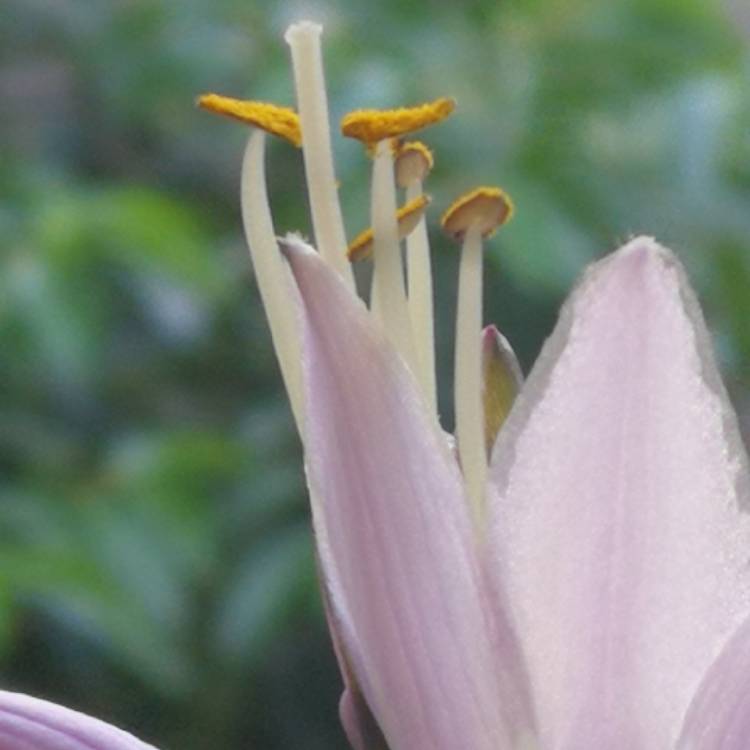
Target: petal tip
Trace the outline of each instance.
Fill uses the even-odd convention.
[[[614,252],[588,267],[582,283],[573,296],[574,300],[586,295],[593,288],[600,290],[601,295],[610,296],[618,288],[621,294],[651,297],[656,290],[678,293],[687,283],[681,263],[675,253],[657,242],[652,236],[639,236],[630,240]],[[658,278],[662,282],[654,284]]]
[[[653,236],[641,235],[631,239],[610,257],[610,262],[615,263],[619,262],[638,263],[658,263],[669,266],[674,265],[677,261],[675,254],[670,250],[657,242]]]
[[[482,330],[482,343],[485,349],[491,349],[497,339],[497,337],[501,335],[499,330],[495,324],[489,324]]]
[[[290,261],[297,257],[308,256],[316,253],[315,249],[298,234],[294,233],[289,233],[282,237],[277,237],[277,241],[279,248],[285,257]]]

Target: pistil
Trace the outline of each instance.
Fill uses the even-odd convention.
[[[353,290],[354,284],[352,271],[346,257],[347,243],[337,189],[331,143],[327,96],[326,92],[320,38],[323,27],[310,22],[300,22],[289,27],[284,37],[291,49],[298,107],[302,130],[302,144],[308,192],[312,216],[316,247],[323,256],[341,275]]]

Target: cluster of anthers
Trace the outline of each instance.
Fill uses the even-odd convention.
[[[316,247],[324,259],[335,268],[352,290],[356,289],[350,263],[370,259],[373,264],[369,309],[415,375],[427,403],[437,420],[432,274],[425,213],[431,200],[422,187],[434,164],[432,150],[421,141],[404,139],[410,134],[441,122],[455,110],[455,100],[445,97],[415,106],[389,110],[361,109],[346,114],[341,121],[341,134],[361,141],[372,161],[371,226],[346,243],[331,148],[328,108],[320,45],[320,27],[307,21],[291,26],[285,37],[291,48],[299,111],[267,102],[241,100],[208,93],[197,99],[201,108],[236,119],[253,127],[243,164],[242,191],[243,218],[259,284],[294,413],[300,427],[302,418],[299,345],[278,246],[300,238],[277,239],[269,208],[264,168],[265,132],[280,137],[303,151]],[[501,187],[480,186],[457,198],[441,216],[443,231],[462,245],[456,326],[455,385],[456,437],[468,494],[477,518],[481,518],[488,452],[516,390],[520,375],[509,345],[493,326],[480,337],[482,310],[482,242],[513,216],[513,204]],[[482,404],[483,368],[494,380],[491,397]],[[397,187],[405,193],[403,204],[397,209]],[[402,258],[401,241],[407,245]]]

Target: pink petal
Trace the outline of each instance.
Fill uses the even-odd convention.
[[[318,563],[318,569],[324,608],[334,650],[344,685],[344,689],[339,704],[339,717],[352,750],[388,750],[380,729],[365,699],[353,673],[350,659],[340,631],[340,623],[333,609],[330,595],[327,589],[327,581],[323,573],[320,563]]]
[[[750,618],[731,639],[707,673],[690,707],[677,748],[681,750],[747,750],[750,739]]]
[[[689,702],[710,662],[750,609],[750,531],[747,517],[739,512],[741,492],[747,498],[746,459],[733,415],[720,381],[699,307],[673,254],[640,237],[592,268],[566,307],[495,446],[491,477],[498,490],[492,533],[499,550],[499,567],[523,637],[535,695],[543,746],[571,750],[663,750],[673,745]]]
[[[102,721],[64,707],[22,694],[0,691],[0,750],[155,750],[152,746],[142,742],[133,736]]]
[[[497,750],[514,747],[520,733],[532,729],[523,675],[515,640],[499,610],[488,599],[460,477],[442,432],[426,411],[414,379],[365,310],[319,256],[299,242],[290,241],[287,252],[303,301],[307,471],[312,493],[324,502],[312,504],[320,556],[336,616],[357,680],[391,750]]]
[[[339,705],[339,716],[350,744],[353,750],[390,750],[364,698],[355,683],[349,682],[345,687]]]

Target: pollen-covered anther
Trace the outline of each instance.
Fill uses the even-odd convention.
[[[431,200],[430,196],[422,194],[402,206],[396,213],[398,229],[398,236],[400,240],[405,238],[415,229]],[[368,228],[358,235],[349,246],[347,253],[348,259],[353,262],[365,259],[371,256],[373,248],[374,234],[372,228]]]
[[[513,214],[514,208],[512,201],[506,192],[500,188],[483,186],[475,189],[459,197],[444,213],[441,219],[441,224],[446,233],[456,240],[461,241],[470,227],[476,225],[480,233],[484,237],[492,236],[498,227],[509,221]]]
[[[434,166],[434,159],[432,151],[423,143],[419,141],[409,141],[399,145],[396,151],[394,168],[397,185],[402,188],[406,188],[415,183],[425,179]]]
[[[263,130],[269,133],[283,138],[297,147],[302,146],[302,134],[299,116],[293,109],[271,103],[249,100],[241,100],[210,93],[199,96],[197,102],[198,106],[208,111],[230,117]]]
[[[343,135],[357,139],[367,144],[372,144],[386,139],[399,137],[419,130],[442,121],[454,111],[456,104],[453,98],[443,97],[433,101],[415,106],[388,110],[366,109],[353,111],[344,116],[341,121],[341,131]]]

